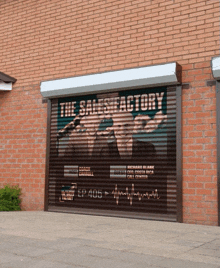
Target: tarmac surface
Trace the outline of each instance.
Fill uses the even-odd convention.
[[[97,216],[46,212],[0,212],[0,267],[3,268],[42,268],[59,268],[82,267],[96,268],[153,267],[204,268],[220,268],[220,227],[205,226],[168,222]]]

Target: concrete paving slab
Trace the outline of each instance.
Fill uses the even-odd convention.
[[[8,267],[19,268],[34,267],[38,268],[42,267],[46,268],[67,267],[102,268],[115,267],[141,267],[163,268],[167,267],[220,268],[220,227],[192,225],[169,222],[151,221],[131,219],[71,214],[44,212],[0,212],[0,268],[10,268]]]
[[[219,262],[220,260],[220,248],[216,249],[204,248],[199,247],[199,248],[192,249],[191,252],[194,254],[196,254],[208,256],[215,257],[219,258]]]
[[[180,256],[178,256],[178,259],[184,260],[188,260],[196,263],[198,262],[199,263],[206,264],[207,268],[208,267],[212,265],[216,265],[220,268],[220,262],[219,258],[215,257],[208,256],[197,254],[192,254],[191,252],[189,253],[183,254]]]
[[[1,251],[0,254],[0,267],[2,267],[4,263],[5,264],[14,263],[14,264],[19,263],[25,260],[32,260],[29,257],[19,256],[9,252],[3,251]]]
[[[64,264],[71,264],[80,266],[91,267],[91,268],[96,267],[119,267],[117,268],[124,267],[134,267],[134,263],[125,262],[125,263],[119,260],[118,259],[116,263],[115,260],[111,258],[105,258],[101,256],[93,256],[85,253],[85,252],[76,254],[72,253],[61,252],[57,252],[55,253],[51,253],[43,258],[49,260],[58,261],[58,263],[61,259]]]
[[[169,258],[171,259],[166,259],[166,261],[158,261],[157,264],[159,267],[168,268],[176,268],[174,267],[183,268],[207,268],[207,264],[205,263],[191,261],[185,260],[173,259]],[[218,265],[210,264],[209,263],[208,268],[219,268],[219,266]]]
[[[28,260],[23,260],[19,262],[16,263],[12,262],[6,263],[1,265],[0,267],[3,268],[39,268],[71,268],[78,267],[80,266],[68,265],[63,263],[59,263],[42,260],[36,259],[32,259]],[[86,268],[84,267],[82,266],[82,268]]]
[[[38,256],[42,257],[46,254],[54,252],[54,250],[50,249],[43,248],[39,248],[28,245],[24,246],[25,245],[20,246],[20,244],[17,248],[13,248],[9,251],[16,255],[32,257],[36,257]]]

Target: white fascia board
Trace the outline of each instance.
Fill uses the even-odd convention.
[[[100,93],[109,90],[123,89],[134,88],[138,88],[146,86],[161,85],[171,85],[180,83],[178,74],[177,76],[177,63],[169,63],[167,64],[150,66],[130,69],[87,75],[62,79],[41,82],[41,86],[40,90],[43,97],[48,98],[68,96],[70,95],[90,93]]]
[[[11,91],[12,89],[12,82],[6,83],[0,80],[0,91]]]
[[[216,80],[220,80],[220,56],[212,58],[211,63],[212,70],[213,76]]]

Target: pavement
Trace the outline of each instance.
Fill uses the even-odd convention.
[[[220,268],[220,227],[193,225],[171,222],[142,220],[134,219],[73,214],[48,212],[0,212],[0,267],[3,268],[42,268],[59,268],[82,267],[96,268],[153,267],[204,268]]]

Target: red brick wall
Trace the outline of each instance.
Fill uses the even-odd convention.
[[[45,109],[46,105],[42,103],[39,85],[34,85],[32,86],[18,87],[14,86],[12,92],[8,93],[0,93],[0,113],[1,119],[0,138],[1,142],[0,153],[0,187],[6,184],[16,185],[18,184],[22,189],[22,205],[25,210],[43,210],[44,204],[45,167],[45,158],[46,154],[45,150],[46,138],[46,123],[47,113]]]
[[[215,87],[206,87],[206,81],[212,79],[210,64],[211,57],[219,55],[219,0],[113,0],[106,1],[96,0],[55,0],[45,1],[21,0],[17,1],[3,0],[0,6],[1,13],[0,20],[1,29],[0,33],[1,47],[0,51],[1,71],[13,76],[18,79],[11,93],[0,93],[1,142],[0,169],[1,179],[0,186],[8,183],[19,184],[23,191],[23,209],[43,209],[44,184],[45,172],[46,126],[46,104],[42,104],[42,98],[40,94],[40,82],[47,80],[148,65],[177,61],[183,68],[183,83],[190,83],[190,89],[183,89],[182,96],[183,114],[182,118],[183,134],[183,188],[184,222],[217,225],[217,180],[216,157],[216,120]]]

